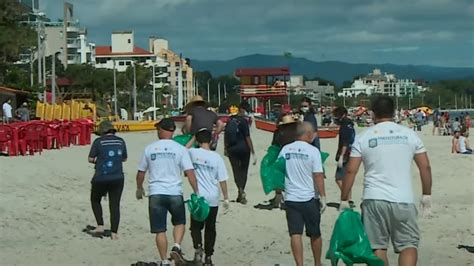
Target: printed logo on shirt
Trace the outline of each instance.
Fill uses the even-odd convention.
[[[199,170],[199,169],[202,170],[206,170],[212,172],[214,169],[214,167],[210,165],[207,165],[206,162],[204,164],[198,163],[193,163],[193,165],[194,169]]]
[[[373,148],[377,147],[378,143],[377,145],[377,139],[375,138],[371,139],[369,139],[369,148]]]
[[[120,157],[122,155],[122,151],[120,148],[117,152],[117,153]]]
[[[288,160],[293,159],[297,159],[308,160],[309,159],[309,155],[308,154],[294,153],[286,153],[285,155],[285,159]]]
[[[108,153],[109,157],[113,157],[115,154],[113,150],[110,150]]]
[[[176,158],[176,154],[171,152],[161,152],[157,153],[154,153],[150,154],[151,160],[153,161],[157,159],[174,159]]]
[[[113,166],[113,162],[111,161],[109,161],[106,163],[107,167],[112,167]]]

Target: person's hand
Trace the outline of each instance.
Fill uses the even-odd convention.
[[[256,157],[255,153],[252,154],[253,158],[253,165],[256,165],[257,163],[257,155]]]
[[[337,209],[341,212],[345,211],[343,210],[351,209],[349,201],[341,201],[339,207],[339,209]]]
[[[420,203],[420,209],[423,217],[427,217],[431,215],[432,214],[431,210],[432,208],[431,195],[423,195],[421,200]]]
[[[326,197],[321,196],[320,199],[320,212],[321,214],[325,212],[323,211],[325,211],[327,206],[326,201]]]
[[[224,211],[227,211],[228,210],[230,206],[229,201],[230,200],[226,199],[223,201],[223,205]]]
[[[139,200],[143,199],[143,198],[145,195],[144,189],[142,188],[138,188],[136,191],[136,196],[137,200]]]
[[[343,168],[343,158],[341,157],[337,162],[337,168]]]

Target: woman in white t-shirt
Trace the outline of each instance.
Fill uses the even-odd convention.
[[[214,252],[214,248],[216,237],[216,221],[220,197],[219,185],[221,189],[224,197],[223,208],[228,210],[229,206],[227,183],[228,176],[224,161],[218,153],[211,150],[210,145],[212,138],[212,132],[205,128],[202,128],[196,133],[195,138],[201,148],[193,148],[189,150],[191,159],[195,170],[200,196],[204,197],[208,202],[210,207],[210,211],[208,216],[205,221],[201,222],[195,220],[191,216],[191,234],[195,251],[194,261],[202,263],[203,252],[205,255],[204,265],[213,265],[211,257]],[[201,232],[205,227],[204,240],[204,250],[202,243],[202,236]]]

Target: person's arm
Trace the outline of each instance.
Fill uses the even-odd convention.
[[[223,194],[224,200],[224,201],[228,200],[228,196],[227,183],[226,181],[221,181],[220,184],[221,189]]]
[[[224,124],[220,119],[217,119],[216,123],[216,127],[215,134],[218,135],[223,131],[225,125]]]
[[[359,169],[360,165],[362,161],[362,157],[350,157],[349,162],[347,163],[345,175],[343,179],[342,180],[341,201],[348,201],[350,192],[352,189],[355,179],[355,177]]]
[[[192,169],[188,170],[183,171],[188,178],[188,180],[192,188],[194,193],[198,195],[199,193],[197,182],[197,181],[194,170]]]
[[[415,162],[419,170],[422,186],[422,194],[425,195],[431,195],[432,183],[432,177],[431,168],[428,156],[426,152],[421,153],[417,154],[414,157]]]
[[[121,140],[123,141],[123,147],[124,149],[122,155],[122,160],[123,162],[127,161],[128,157],[127,149],[125,141]]]
[[[137,190],[143,190],[143,185],[145,177],[145,173],[147,172],[138,170],[137,172],[136,179]]]
[[[255,153],[252,140],[251,140],[250,136],[246,136],[246,139],[245,139],[248,146],[250,150],[252,155],[255,155]]]
[[[452,153],[457,153],[457,143],[456,138],[453,138],[452,141]]]
[[[324,174],[322,173],[313,173],[313,180],[315,191],[316,189],[319,193],[321,197],[326,197],[324,179]]]
[[[88,157],[88,162],[94,164],[96,163],[97,158],[99,151],[99,141],[97,138],[93,143],[90,151]]]
[[[185,124],[183,128],[187,132],[182,132],[185,133],[189,133],[191,132],[192,118],[193,118],[192,115],[187,115],[185,120]]]

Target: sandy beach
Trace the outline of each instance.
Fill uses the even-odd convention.
[[[90,203],[90,180],[93,173],[93,165],[87,163],[87,156],[90,147],[71,147],[60,150],[46,151],[42,154],[29,157],[0,157],[0,260],[2,265],[129,265],[138,261],[157,261],[159,257],[154,242],[154,235],[149,233],[148,204],[146,200],[139,201],[135,199],[135,177],[138,161],[145,146],[158,138],[155,132],[140,133],[118,133],[127,141],[129,160],[124,164],[126,180],[121,205],[121,220],[118,241],[94,238],[80,231],[87,225],[95,225]],[[419,133],[429,152],[433,174],[433,217],[419,219],[422,240],[419,250],[419,265],[474,265],[474,255],[456,248],[459,243],[474,246],[474,156],[450,154],[451,137],[431,136],[431,125],[425,127],[423,132]],[[264,195],[259,175],[259,165],[251,166],[247,191],[248,205],[232,203],[228,214],[218,214],[216,253],[213,257],[216,265],[293,265],[284,210],[258,210],[252,206],[272,197]],[[340,193],[334,181],[335,164],[334,157],[338,139],[323,139],[322,144],[323,150],[332,154],[325,166],[327,171],[326,188],[328,202],[339,202]],[[322,218],[323,255],[327,251],[332,230],[339,212],[334,208],[328,207]],[[271,134],[252,128],[252,137],[260,160],[271,141]],[[363,169],[360,169],[352,196],[358,205],[362,192]],[[188,229],[183,244],[183,251],[188,259],[194,254]],[[229,183],[230,198],[234,200],[237,194],[229,162],[225,159],[230,176]],[[419,175],[415,167],[413,173],[414,192],[418,200],[421,195]],[[313,264],[309,241],[305,241],[305,260],[308,265]],[[109,227],[108,202],[103,202],[105,226]],[[395,265],[398,259],[390,249],[390,262]],[[185,198],[189,197],[190,185],[185,181]],[[219,153],[223,154],[222,140],[218,148]],[[330,265],[330,261],[324,260],[325,265]],[[171,241],[171,231],[167,238]]]

